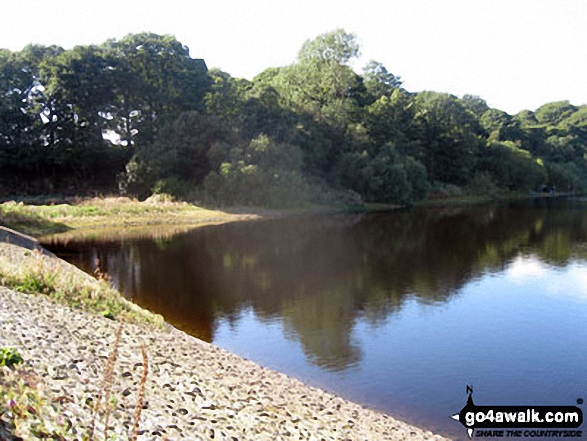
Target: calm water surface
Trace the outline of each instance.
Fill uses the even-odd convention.
[[[133,301],[160,314],[181,329],[242,356],[407,421],[454,438],[465,438],[464,428],[448,417],[459,411],[466,402],[465,385],[474,384],[476,404],[523,405],[575,405],[577,399],[587,397],[587,200],[555,200],[463,208],[410,210],[381,214],[308,216],[205,227],[165,239],[128,239],[109,241],[97,237],[64,241],[54,238],[47,246],[59,255],[90,272],[99,260],[101,269],[110,275],[116,285]]]

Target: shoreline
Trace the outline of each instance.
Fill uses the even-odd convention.
[[[444,440],[445,438],[396,420],[390,416],[361,406],[250,361],[186,334],[168,325],[161,329],[148,328],[143,325],[125,324],[118,348],[118,358],[113,371],[112,396],[116,397],[109,426],[115,427],[108,432],[129,438],[130,420],[135,409],[141,372],[140,345],[146,344],[149,360],[149,371],[138,439],[208,439],[213,435],[218,439],[237,440],[292,439]],[[65,439],[75,439],[91,424],[92,408],[88,404],[98,395],[108,355],[112,348],[118,322],[56,303],[39,294],[25,294],[0,286],[0,318],[3,345],[16,347],[25,360],[24,367],[34,374],[43,395],[70,428]],[[60,259],[44,255],[63,270],[80,271]],[[28,250],[11,244],[12,252],[26,255]],[[0,435],[6,436],[0,423]]]
[[[155,231],[155,237],[169,237],[175,231],[180,232],[206,225],[216,225],[231,222],[270,219],[313,213],[368,213],[387,212],[412,208],[435,208],[458,207],[489,203],[523,200],[559,198],[581,195],[570,193],[560,192],[553,194],[510,194],[494,198],[481,196],[461,196],[427,199],[408,206],[386,203],[365,203],[359,206],[320,206],[316,205],[296,208],[283,209],[237,206],[226,208],[209,209],[184,202],[174,202],[168,195],[156,195],[141,202],[124,197],[112,197],[87,199],[75,198],[61,201],[50,199],[37,201],[48,203],[52,205],[27,205],[22,202],[11,201],[0,203],[0,225],[10,228],[34,237],[38,239],[68,232],[74,236],[101,234],[114,237],[119,236],[121,227],[138,231],[142,229],[141,236],[148,236],[150,232]]]
[[[117,233],[121,228],[142,230],[144,235],[147,231],[168,229],[161,235],[166,236],[174,229],[180,232],[206,225],[216,225],[231,222],[270,219],[313,213],[339,213],[347,211],[344,207],[328,206],[309,206],[285,209],[274,209],[259,207],[236,207],[210,209],[183,202],[175,202],[165,195],[158,195],[141,202],[122,197],[93,198],[76,202],[46,205],[27,205],[22,202],[9,201],[0,204],[0,225],[37,238],[67,233],[77,234],[105,232],[107,234]]]

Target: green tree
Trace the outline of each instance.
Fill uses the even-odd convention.
[[[29,173],[40,165],[37,154],[40,149],[39,138],[40,117],[34,113],[39,111],[38,107],[34,105],[34,99],[36,92],[35,66],[31,66],[22,54],[12,53],[7,50],[0,50],[0,171],[0,181],[8,181],[12,179],[25,180]]]
[[[570,104],[569,101],[561,101],[559,102],[553,102],[545,104],[537,109],[534,113],[536,119],[539,123],[552,125],[556,125],[565,119],[568,118],[577,111],[577,107]]]
[[[353,71],[349,64],[359,53],[358,43],[354,35],[340,29],[321,35],[305,43],[299,53],[297,62],[289,66],[266,72],[260,77],[278,92],[281,106],[298,114],[300,120],[297,124],[298,130],[296,135],[305,154],[307,169],[319,174],[329,175],[335,165],[344,145],[344,137],[348,125],[360,119],[361,108],[365,101],[366,91],[362,78]],[[317,137],[316,144],[308,135]]]
[[[475,164],[481,144],[479,135],[483,132],[475,115],[463,105],[459,99],[452,95],[429,92],[418,93],[415,100],[416,110],[414,124],[418,127],[420,144],[419,151],[416,156],[426,167],[431,180],[460,185],[465,184],[472,177],[471,173]]]
[[[554,190],[566,192],[572,191],[579,192],[585,191],[587,187],[587,176],[584,170],[582,170],[574,163],[570,162],[568,163],[549,163],[546,167],[548,175],[548,186]]]
[[[422,163],[411,157],[400,154],[392,143],[387,143],[378,150],[377,154],[366,150],[346,153],[342,155],[338,165],[337,175],[342,186],[356,190],[366,201],[408,204],[421,199],[425,197],[429,189],[426,170]]]
[[[302,153],[298,147],[287,144],[277,144],[265,135],[260,135],[249,142],[231,143],[217,143],[210,149],[209,156],[210,161],[213,165],[220,164],[206,177],[203,187],[204,198],[227,204],[241,204],[283,206],[297,205],[308,198],[308,187],[301,173],[302,159]]]
[[[204,100],[207,113],[213,115],[223,118],[228,122],[238,123],[239,118],[244,104],[244,92],[253,86],[248,80],[233,78],[230,74],[213,68],[209,73],[211,80],[211,84],[210,91],[206,93]]]
[[[387,70],[383,64],[374,60],[370,60],[363,69],[363,79],[368,92],[377,100],[384,96],[391,96],[395,89],[401,88],[402,82],[400,77],[394,75]]]
[[[203,110],[204,98],[210,87],[210,80],[207,74],[207,68],[203,60],[190,58],[189,49],[172,36],[149,33],[129,34],[120,41],[110,40],[105,45],[119,61],[115,68],[121,85],[117,88],[121,94],[118,98],[123,101],[117,114],[128,121],[134,118],[135,134],[140,142],[152,142],[159,130],[167,123],[174,120],[182,111]],[[126,122],[119,122],[117,126],[124,126]],[[131,85],[130,91],[125,87]]]
[[[309,113],[319,120],[334,125],[339,129],[343,128],[352,118],[353,112],[357,104],[357,97],[365,91],[361,77],[354,73],[348,64],[353,59],[357,57],[359,52],[358,44],[354,35],[339,29],[332,32],[320,35],[313,40],[306,41],[299,53],[297,62],[290,66],[280,69],[278,73],[270,78],[269,84],[273,85],[287,105],[291,106],[296,110]]]
[[[505,141],[526,141],[527,136],[520,126],[520,122],[505,112],[495,109],[488,109],[481,115],[479,120],[481,125],[492,140]]]
[[[463,105],[472,112],[478,117],[481,117],[484,113],[490,109],[490,108],[485,100],[478,96],[469,94],[465,94],[462,99]]]
[[[346,65],[352,60],[358,57],[360,53],[360,47],[355,35],[347,32],[340,28],[333,31],[322,34],[311,40],[306,40],[298,54],[298,59],[300,63],[308,62],[312,60],[318,60],[339,65]]]
[[[414,102],[412,97],[407,93],[400,89],[395,89],[390,96],[384,95],[372,104],[365,108],[364,120],[370,136],[376,144],[381,145],[389,141],[393,141],[399,146],[407,146],[416,136],[414,125]]]
[[[495,182],[505,189],[516,191],[525,191],[538,190],[546,183],[547,177],[545,168],[540,161],[533,157],[528,151],[521,149],[509,140],[502,142],[491,142],[482,150],[480,159],[476,167],[480,171],[489,173]]]

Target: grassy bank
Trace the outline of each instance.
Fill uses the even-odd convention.
[[[140,308],[127,300],[115,289],[111,285],[107,277],[97,273],[95,278],[58,259],[44,255],[36,249],[32,251],[9,243],[0,243],[0,285],[25,293],[43,295],[59,303],[116,320],[123,320],[129,323],[145,324],[159,327],[163,327],[163,318]]]
[[[252,219],[258,216],[252,213],[246,214],[239,214],[207,209],[183,202],[175,202],[164,196],[156,196],[141,202],[123,197],[101,198],[96,198],[84,200],[76,200],[65,203],[46,205],[31,205],[11,201],[0,204],[0,225],[37,237],[48,234],[59,233],[79,228],[147,226],[158,225],[191,225],[231,221],[241,219]]]

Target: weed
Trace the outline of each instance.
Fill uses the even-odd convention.
[[[0,348],[0,366],[5,366],[10,367],[16,364],[22,363],[23,359],[17,350],[13,348]]]
[[[66,435],[71,426],[70,422],[61,417],[59,410],[47,404],[47,400],[42,389],[39,385],[39,378],[33,371],[17,370],[4,367],[0,369],[0,394],[5,404],[0,409],[0,438],[5,439],[16,440],[36,438],[41,439],[66,440]]]
[[[148,359],[146,351],[144,344],[141,345],[141,349],[143,361],[143,374],[140,381],[137,403],[135,408],[132,437],[132,441],[136,441],[138,436],[140,418],[142,410],[144,399],[144,395],[146,382],[148,374]]]
[[[105,408],[104,440],[108,439],[107,433],[109,429],[109,425],[110,407],[109,403],[112,386],[113,373],[115,364],[117,357],[120,340],[124,323],[122,320],[117,331],[113,349],[108,357],[102,383],[96,404],[95,403],[94,413],[90,430],[90,440],[94,438],[95,426],[96,417],[97,417],[101,410],[102,400],[106,403]]]

